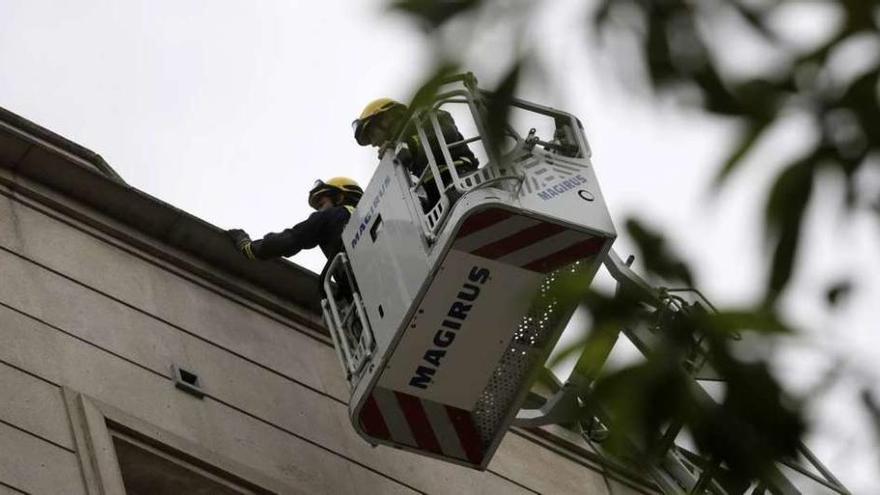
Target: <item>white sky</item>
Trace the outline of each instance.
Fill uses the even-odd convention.
[[[101,154],[129,184],[223,228],[243,227],[255,237],[291,226],[309,214],[305,195],[315,179],[345,174],[366,185],[375,166],[375,151],[355,145],[349,125],[368,101],[381,95],[407,100],[427,68],[428,44],[407,21],[383,13],[382,2],[265,0],[258,2],[222,0],[78,1],[0,0],[0,105]],[[585,14],[577,1],[556,1],[535,19],[530,31],[544,62],[546,86],[529,80],[521,96],[572,112],[584,121],[604,195],[619,226],[627,215],[639,213],[665,232],[696,267],[700,288],[717,304],[745,304],[760,294],[763,281],[759,223],[768,182],[784,157],[794,156],[811,127],[794,117],[774,132],[775,143],[766,145],[720,196],[709,191],[708,184],[729,146],[732,125],[633,96],[595,54],[584,51]],[[854,493],[880,493],[875,438],[859,408],[859,388],[880,382],[880,369],[875,305],[880,295],[880,235],[869,217],[845,222],[840,211],[813,211],[804,245],[810,246],[800,264],[810,272],[799,276],[787,306],[789,317],[809,330],[807,337],[780,348],[779,372],[796,391],[821,398],[811,410],[818,430],[810,442],[817,454]],[[491,82],[505,62],[494,57],[510,41],[502,28],[482,35],[466,55],[480,81]],[[856,276],[858,292],[840,313],[830,314],[823,305],[823,290],[830,278]],[[798,37],[809,38],[827,31],[829,18],[797,14],[779,21]],[[809,392],[824,371],[839,363],[850,378],[820,395]],[[728,54],[732,64],[756,60],[772,64],[772,57],[754,57],[761,49],[744,44]],[[324,261],[319,250],[295,256],[292,260],[318,272]],[[631,243],[622,235],[615,249],[625,256]],[[834,179],[817,191],[820,196],[834,194]]]

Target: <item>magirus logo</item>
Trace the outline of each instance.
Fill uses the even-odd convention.
[[[469,272],[467,281],[465,281],[435,334],[432,342],[433,346],[425,351],[422,360],[422,364],[418,366],[409,382],[410,386],[426,390],[433,382],[433,377],[442,364],[442,360],[446,355],[458,332],[462,327],[481,292],[481,288],[489,279],[491,273],[489,269],[474,265]]]
[[[558,196],[566,192],[577,188],[582,185],[587,183],[587,179],[578,173],[577,175],[563,180],[557,183],[538,191],[537,194],[541,199],[546,201]]]
[[[546,158],[533,157],[533,159],[522,162],[520,166],[526,173],[523,188],[527,195],[545,193],[540,195],[543,200],[547,200],[570,189],[561,190],[559,186],[563,188],[570,187],[573,181],[582,184],[587,180],[584,173],[587,166],[577,163]]]

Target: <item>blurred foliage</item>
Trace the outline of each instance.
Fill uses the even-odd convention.
[[[497,146],[502,142],[508,122],[511,101],[515,96],[515,92],[519,81],[521,68],[521,62],[518,61],[512,65],[493,92],[494,96],[489,102],[486,110],[487,116],[487,131],[489,134],[489,142]]]
[[[880,155],[880,29],[877,3],[864,0],[816,0],[839,14],[839,23],[829,19],[830,36],[808,48],[784,39],[778,28],[785,9],[801,2],[781,0],[596,0],[584,25],[585,39],[612,54],[611,62],[629,66],[637,58],[653,92],[739,124],[734,146],[718,166],[713,188],[724,187],[771,132],[790,115],[807,116],[816,136],[799,156],[781,167],[764,201],[764,228],[768,258],[764,297],[752,307],[710,311],[705,304],[689,303],[668,291],[661,291],[661,303],[650,306],[633,294],[619,293],[614,297],[591,292],[584,300],[593,320],[587,339],[561,356],[581,355],[580,372],[591,380],[581,392],[586,403],[603,405],[611,433],[606,449],[646,463],[670,441],[668,433],[688,429],[699,451],[731,480],[762,480],[770,487],[776,474],[774,461],[793,456],[805,430],[800,404],[787,395],[771,372],[766,354],[743,352],[736,339],[759,340],[793,332],[778,314],[779,301],[801,265],[797,264],[806,215],[819,199],[813,194],[818,180],[841,178],[845,186],[834,204],[817,205],[826,209],[842,205],[846,212],[867,211],[880,216],[880,192],[858,187],[863,171],[877,166]],[[638,247],[640,261],[649,280],[694,286],[693,272],[660,235],[641,220],[627,220],[625,230]],[[480,13],[505,4],[504,0],[443,1],[399,0],[390,5],[433,33],[463,18],[480,19]],[[774,54],[777,63],[763,71],[737,71],[724,62],[724,50],[737,50],[717,27],[719,18]],[[489,112],[489,132],[500,136],[507,122],[507,104],[533,57],[522,59],[523,41],[519,39],[509,54],[496,54],[500,60],[515,60],[494,90],[498,97]],[[647,328],[653,343],[642,363],[601,375],[595,363],[605,361],[620,332]],[[726,382],[722,401],[710,401],[691,377],[703,361]],[[854,291],[850,280],[828,281],[826,295],[827,306],[834,309]],[[859,43],[863,54],[856,70],[840,70],[842,53]],[[863,402],[875,418],[880,417],[875,399],[866,392]],[[461,65],[461,61],[444,61],[441,69]],[[445,38],[431,35],[432,42],[443,43]]]
[[[430,77],[426,79],[415,93],[407,106],[412,109],[423,109],[432,105],[440,88],[447,83],[448,79],[458,73],[459,69],[458,65],[452,62],[447,61],[441,61],[436,67]]]
[[[876,197],[861,197],[857,182],[861,168],[876,165],[876,155],[880,148],[880,107],[877,102],[880,78],[880,38],[875,2],[848,0],[818,2],[837,7],[843,18],[836,30],[825,42],[803,53],[780,40],[771,27],[773,16],[785,7],[798,2],[729,0],[697,3],[683,0],[603,0],[592,18],[599,32],[625,34],[641,43],[645,66],[654,89],[671,91],[685,87],[698,92],[701,107],[707,112],[736,119],[742,128],[738,143],[720,168],[716,183],[722,185],[777,122],[791,113],[810,115],[819,136],[801,157],[788,164],[778,176],[766,202],[765,212],[766,240],[772,251],[766,294],[767,303],[774,303],[790,281],[797,258],[801,229],[818,171],[822,169],[833,171],[845,179],[846,189],[842,202],[850,209],[875,202]],[[720,15],[749,27],[758,42],[779,53],[784,61],[772,73],[745,76],[720,69],[720,55],[710,47],[724,47],[724,41],[710,29],[712,16]],[[860,74],[848,79],[835,71],[832,59],[851,43],[866,38],[874,39],[874,53],[865,58],[865,66]],[[620,24],[619,19],[631,19],[635,28]]]
[[[642,223],[635,219],[631,219],[626,222],[626,230],[643,253],[647,253],[650,255],[644,258],[645,267],[647,271],[671,282],[680,282],[689,287],[693,286],[693,277],[687,264],[677,258],[670,252],[662,235],[653,231]]]
[[[633,340],[653,344],[640,349],[646,357],[644,361],[604,375],[590,374],[591,382],[586,400],[600,405],[612,426],[605,447],[610,453],[642,463],[659,463],[661,455],[682,428],[688,431],[700,454],[718,464],[714,467],[736,481],[759,479],[770,484],[778,472],[773,461],[794,457],[805,429],[798,404],[784,392],[769,370],[769,364],[752,356],[743,357],[734,352],[732,345],[744,333],[763,335],[785,334],[792,331],[771,308],[712,311],[701,304],[688,302],[674,293],[661,291],[661,303],[652,306],[624,291],[612,297],[591,293],[584,299],[593,319],[588,339],[577,350],[587,361],[607,354],[608,333],[643,329]],[[649,273],[667,280],[682,281],[691,280],[685,264],[658,234],[634,219],[629,219],[626,226]],[[723,401],[717,403],[692,379],[692,374],[708,366],[726,385]]]
[[[830,306],[836,306],[846,300],[852,291],[853,289],[852,282],[846,280],[842,280],[834,283],[826,290],[826,300]]]
[[[878,436],[878,440],[880,440],[880,406],[877,402],[871,391],[866,389],[862,393],[861,397],[875,427],[875,430]]]

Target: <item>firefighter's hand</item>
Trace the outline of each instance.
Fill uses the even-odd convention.
[[[402,164],[406,167],[409,167],[412,163],[413,159],[412,158],[412,154],[408,146],[404,145],[397,151],[395,158]]]
[[[250,242],[251,240],[248,234],[244,230],[240,229],[231,229],[226,231],[227,236],[232,240],[236,247],[236,248],[241,249],[244,244]]]
[[[250,259],[255,259],[252,247],[252,242],[248,234],[244,230],[238,229],[231,229],[226,231],[227,236],[232,240],[237,250],[239,250],[242,254]]]
[[[378,150],[378,158],[381,160],[387,152],[391,152],[393,155],[396,154],[396,150],[397,150],[398,146],[406,147],[405,144],[398,145],[398,143],[392,140],[389,140],[384,142],[384,143]],[[396,159],[396,155],[394,156]]]

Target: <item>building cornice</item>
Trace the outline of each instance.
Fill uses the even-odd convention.
[[[163,260],[200,276],[230,291],[324,333],[317,296],[319,290],[317,274],[286,260],[254,261],[242,257],[232,246],[223,230],[125,183],[99,155],[7,110],[0,108],[0,168],[7,169],[6,186],[56,208],[62,205],[31,187],[25,186],[20,177],[44,187],[132,230],[155,242],[139,242],[125,232],[98,221],[88,222],[106,233],[136,245]],[[241,280],[275,297],[261,297],[260,293],[242,285]],[[88,215],[80,214],[78,219],[89,221]]]

